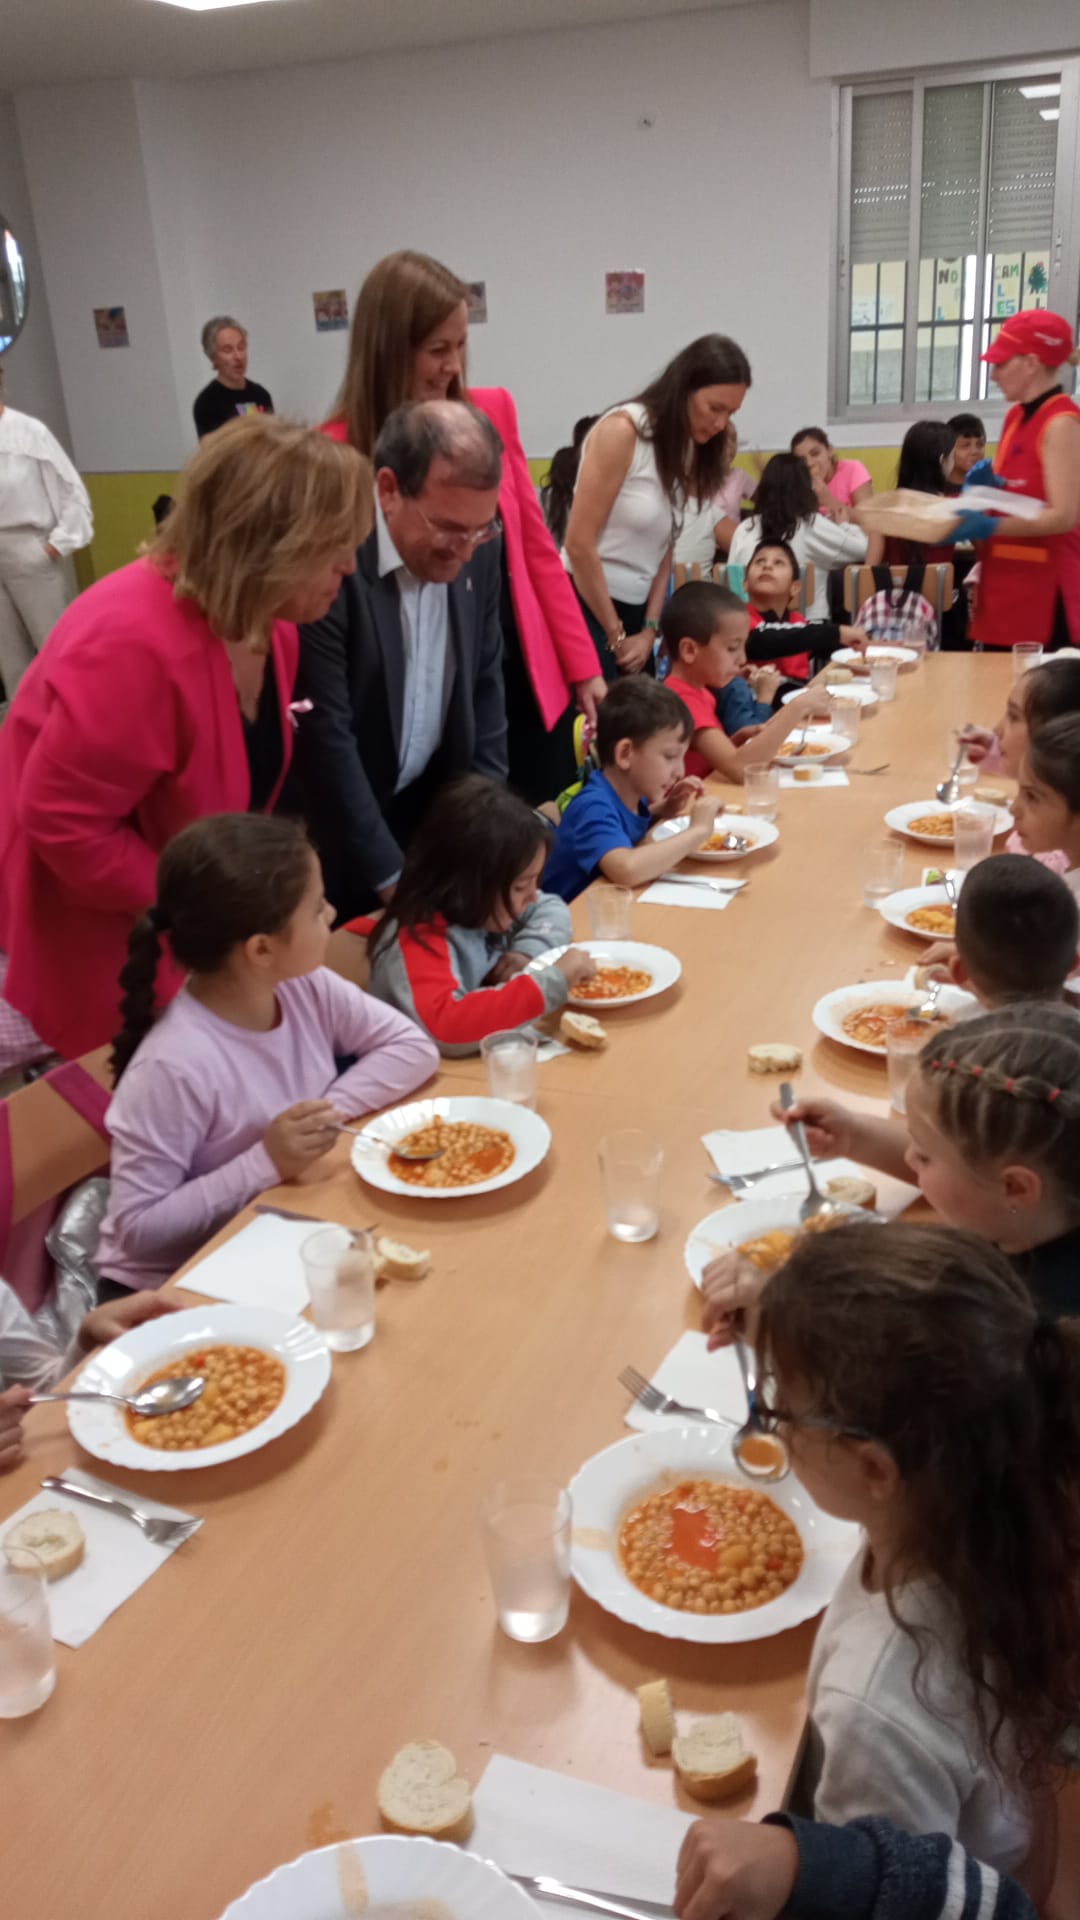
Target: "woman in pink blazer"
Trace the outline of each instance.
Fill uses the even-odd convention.
[[[0,1036],[21,1033],[25,1058],[42,1043],[70,1057],[108,1041],[118,1028],[120,974],[132,922],[155,898],[157,855],[175,832],[198,816],[221,811],[272,810],[293,753],[290,707],[298,650],[296,623],[324,616],[372,523],[370,473],[352,451],[269,415],[241,419],[208,438],[188,466],[175,505],[150,554],[96,583],[65,613],[20,684],[0,738]],[[160,984],[164,999],[180,984],[176,975]]]
[[[572,726],[575,704],[592,722],[605,689],[597,655],[572,586],[544,522],[520,438],[514,401],[504,389],[466,389],[467,287],[446,268],[426,255],[405,250],[383,258],[366,277],[355,306],[346,374],[333,417],[323,430],[371,457],[377,436],[388,414],[404,402],[435,398],[467,398],[490,418],[503,439],[504,457],[499,506],[503,529],[503,631],[510,781],[531,802],[551,799],[573,776]]]

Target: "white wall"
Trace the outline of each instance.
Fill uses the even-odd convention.
[[[33,220],[12,99],[0,97],[0,211],[18,241],[25,262],[28,282],[28,316],[22,335],[0,360],[5,372],[6,397],[12,406],[43,420],[64,445],[69,445],[69,429],[43,276],[35,224]]]
[[[829,88],[808,78],[808,0],[774,0],[774,4],[298,69],[168,84],[105,84],[21,96],[19,112],[79,460],[85,468],[169,466],[193,444],[189,402],[209,373],[198,346],[199,326],[212,311],[235,311],[251,328],[251,368],[282,408],[317,419],[327,411],[342,372],[345,336],[315,334],[311,290],[345,285],[352,296],[368,267],[390,249],[413,245],[440,256],[465,279],[486,279],[490,323],[470,330],[471,375],[477,384],[506,384],[517,397],[526,449],[544,454],[565,439],[575,417],[635,391],[680,347],[704,330],[730,331],[749,352],[756,377],[740,423],[748,439],[774,444],[825,410],[830,202]],[[603,313],[605,269],[645,269],[646,314],[611,318]],[[92,305],[127,305],[132,349],[101,354],[93,338]]]
[[[810,71],[817,76],[885,73],[922,67],[1018,58],[1027,60],[1045,53],[1063,53],[1080,47],[1080,10],[1076,0],[959,0],[905,0],[902,6],[887,5],[887,0],[810,0]]]

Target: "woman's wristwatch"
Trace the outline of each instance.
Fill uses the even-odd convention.
[[[644,630],[650,630],[658,634],[660,630],[660,623],[658,619],[649,617],[645,619],[643,623]]]

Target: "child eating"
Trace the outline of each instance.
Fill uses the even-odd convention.
[[[1080,897],[1080,714],[1071,714],[1048,722],[1030,737],[1020,769],[1018,791],[1012,806],[1017,834],[1026,851],[1038,855],[1056,851],[1064,856],[1063,880],[1076,897]]]
[[[614,682],[599,709],[595,745],[599,763],[563,815],[541,882],[543,889],[570,902],[598,876],[628,888],[648,883],[703,845],[713,831],[718,804],[714,796],[704,796],[701,779],[685,777],[685,752],[694,727],[689,711],[675,692],[646,676],[634,675]],[[660,844],[646,839],[652,826],[689,810],[689,825]]]
[[[712,772],[741,785],[745,766],[767,759],[781,747],[795,724],[813,714],[817,703],[809,693],[803,694],[737,745],[725,731],[718,712],[717,693],[739,680],[745,661],[745,649],[749,618],[745,605],[725,587],[696,581],[677,590],[664,606],[660,623],[663,652],[671,667],[664,685],[681,699],[694,724],[686,760],[687,772],[700,777]]]
[[[1020,1000],[1062,1001],[1067,980],[1077,970],[1080,918],[1076,899],[1062,878],[1037,861],[1012,852],[984,858],[967,874],[958,899],[955,942],[932,947],[924,963],[927,971],[973,993],[986,1009]]]
[[[491,779],[471,773],[444,787],[410,844],[391,907],[370,940],[371,992],[396,1006],[430,1034],[444,1056],[475,1054],[485,1036],[527,1023],[564,1005],[571,986],[595,974],[595,961],[571,945],[571,918],[562,898],[538,890],[552,835],[531,807]],[[552,964],[526,972],[533,960],[554,946],[568,949]]]
[[[815,656],[826,657],[840,647],[865,648],[869,637],[864,629],[821,619],[810,620],[792,608],[792,599],[800,577],[799,561],[787,542],[760,542],[746,567],[745,582],[751,627],[746,656],[753,662],[774,661],[788,678],[805,681],[809,675],[810,655],[805,649],[807,644]],[[779,647],[802,641],[804,650],[782,654]]]

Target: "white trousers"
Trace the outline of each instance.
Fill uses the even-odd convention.
[[[22,676],[68,604],[68,585],[64,561],[50,558],[39,534],[28,530],[10,532],[0,531],[0,675],[8,701],[13,697]]]

